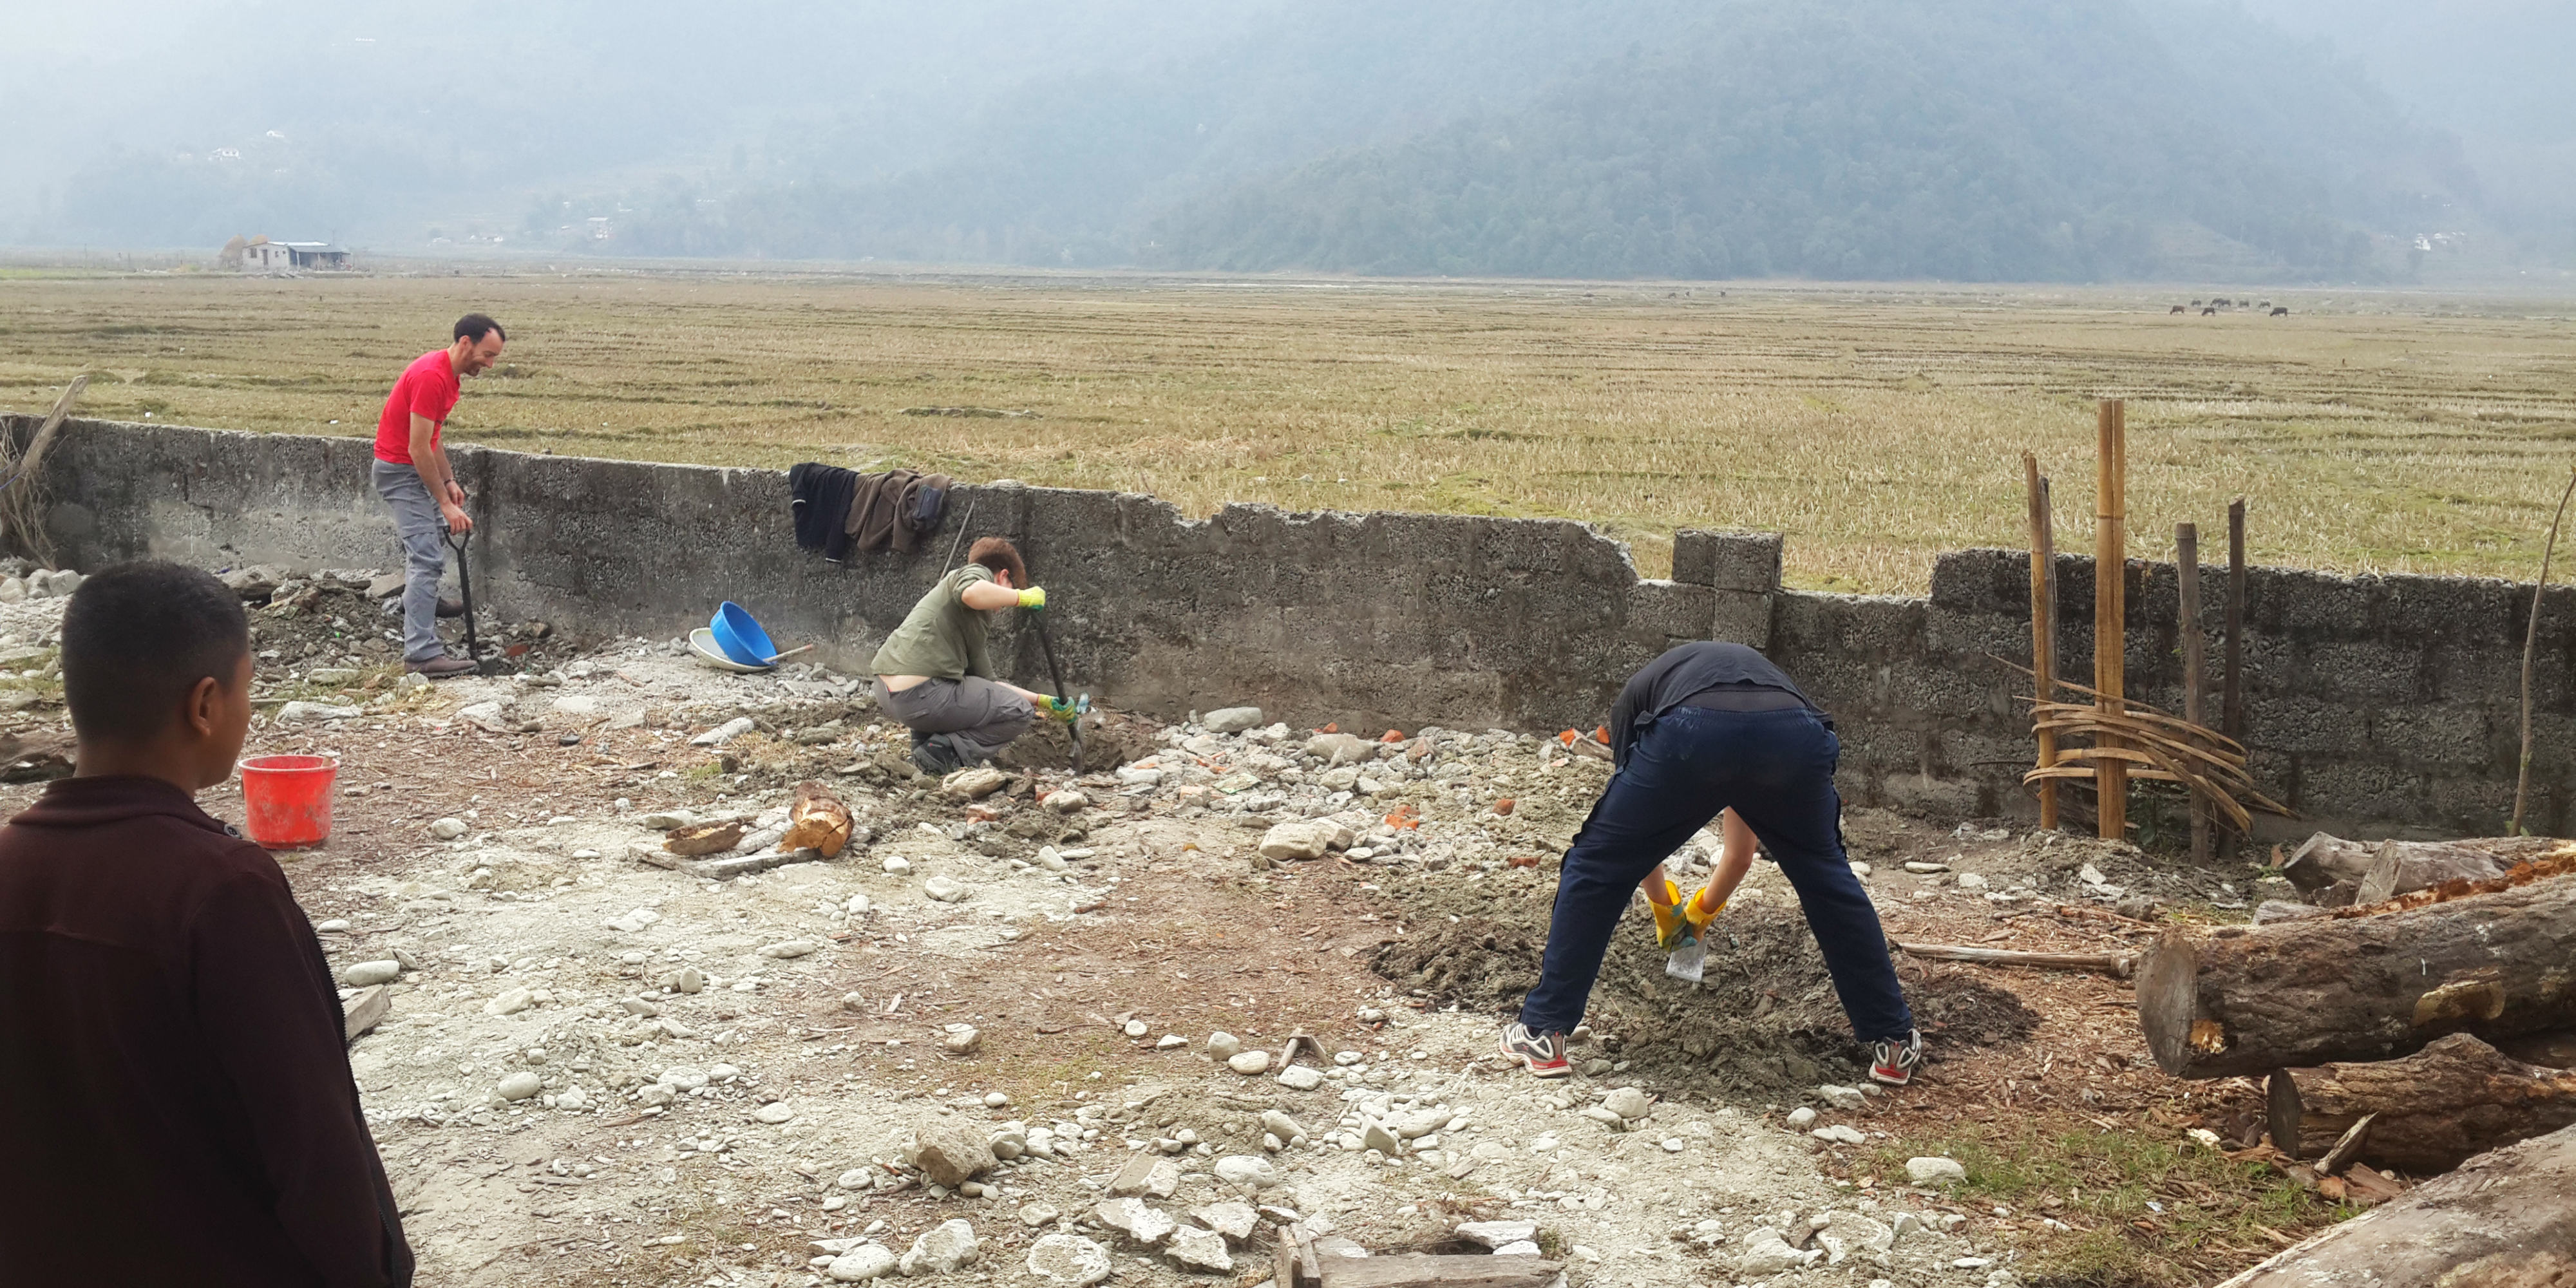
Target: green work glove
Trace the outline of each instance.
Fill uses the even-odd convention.
[[[1042,610],[1046,607],[1047,599],[1045,589],[1033,586],[1020,591],[1018,599],[1018,606],[1025,609]]]
[[[1050,697],[1045,700],[1045,712],[1049,718],[1071,722],[1081,714],[1079,705],[1074,701],[1058,697]]]

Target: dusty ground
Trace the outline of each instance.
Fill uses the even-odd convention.
[[[279,855],[336,966],[399,960],[391,1014],[351,1054],[428,1285],[822,1283],[827,1240],[875,1240],[897,1255],[943,1220],[968,1220],[983,1248],[958,1282],[1024,1283],[1028,1245],[1060,1226],[1113,1247],[1119,1283],[1257,1283],[1267,1278],[1267,1232],[1224,1275],[1189,1274],[1085,1221],[1131,1153],[1177,1149],[1175,1213],[1231,1196],[1285,1207],[1368,1249],[1449,1248],[1460,1219],[1532,1219],[1577,1284],[1735,1284],[1757,1228],[1805,1236],[1812,1218],[1927,1226],[1787,1278],[1816,1286],[2205,1283],[2337,1213],[2262,1163],[2245,1084],[2181,1085],[2153,1070],[2117,980],[1902,961],[1934,1058],[1917,1086],[1840,1109],[1820,1086],[1856,1086],[1860,1070],[1784,881],[1762,864],[1698,990],[1666,982],[1640,914],[1613,951],[1574,1080],[1542,1085],[1491,1057],[1496,1023],[1532,975],[1557,857],[1608,768],[1554,740],[1422,730],[1340,765],[1308,753],[1310,730],[1218,735],[1125,722],[1094,734],[1133,761],[1120,774],[1023,771],[1001,793],[968,803],[907,772],[896,732],[872,722],[853,680],[810,669],[740,678],[700,669],[661,641],[573,641],[521,630],[526,674],[410,690],[392,682],[362,593],[326,585],[297,612],[259,609],[265,711],[249,752],[320,752],[340,759],[337,831],[324,848]],[[1896,939],[2096,950],[2137,945],[2155,919],[2240,916],[2254,872],[2200,872],[2083,840],[1856,813],[1848,834]],[[807,778],[838,792],[873,838],[838,857],[718,882],[656,865],[655,812],[769,815]],[[1057,1133],[1062,1153],[998,1166],[983,1197],[934,1193],[901,1164],[900,1139],[920,1126],[1017,1122]],[[59,599],[0,606],[20,729],[61,727],[44,639]],[[1329,1072],[1312,1091],[1230,1071],[1205,1050],[1216,1030],[1276,1052],[1294,1032],[1317,1037]],[[1256,850],[1275,818],[1348,818],[1368,856],[1271,863]],[[1277,1184],[1243,1188],[1216,1179],[1218,1159],[1265,1155],[1263,1112],[1292,1115],[1307,1137],[1269,1156]],[[1448,1121],[1393,1160],[1359,1145],[1368,1123],[1431,1112]],[[1964,1188],[1908,1186],[1905,1159],[1946,1152],[1969,1167]],[[1644,1121],[1604,1123],[1600,1098],[1632,1085],[1661,1099]],[[283,719],[285,698],[360,708],[361,714]],[[746,713],[759,727],[715,748],[691,738]],[[537,1096],[500,1100],[504,1077],[536,1072]],[[241,818],[237,787],[205,798],[219,817]],[[1040,802],[1068,785],[1090,799],[1067,813]],[[954,1025],[978,1030],[971,1055],[943,1050]],[[965,888],[957,903],[926,896],[942,877]],[[40,789],[0,787],[7,810]]]

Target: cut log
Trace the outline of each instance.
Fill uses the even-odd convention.
[[[2373,1288],[2562,1288],[2576,1281],[2576,1128],[2569,1128],[2469,1159],[2459,1170],[2416,1187],[2394,1200],[2316,1234],[2224,1282],[2218,1288],[2324,1288],[2329,1285],[2369,1285]]]
[[[2482,880],[2501,875],[2515,863],[2539,857],[2567,844],[2550,838],[2504,837],[2437,842],[2393,841],[2351,841],[2320,832],[2311,836],[2281,867],[2278,873],[2303,891],[2313,892],[2346,882],[2358,887],[2383,852],[2394,853],[2398,862],[2393,893],[2407,893],[2453,879]]]
[[[2353,1157],[2409,1173],[2444,1172],[2487,1150],[2576,1124],[2576,1074],[2524,1063],[2467,1034],[2452,1034],[2403,1059],[2374,1063],[2346,1063],[2275,1071],[2267,1083],[2268,1124],[2275,1147],[2297,1159],[2319,1159],[2361,1118],[2376,1115]]]
[[[2186,1078],[2265,1074],[2272,1069],[2391,1058],[2413,1052],[2449,1032],[2468,1032],[2486,1040],[2576,1028],[2576,989],[2568,986],[2569,963],[2576,960],[2576,878],[2554,876],[2515,886],[2410,906],[2402,899],[2387,912],[2289,921],[2270,925],[2168,930],[2146,952],[2138,970],[2137,1007],[2147,1044],[2165,1072]]]
[[[1931,959],[1986,964],[2097,971],[2123,978],[2129,977],[2135,968],[2135,955],[2126,953],[2074,953],[2044,952],[1890,941],[1894,947],[1909,955]]]

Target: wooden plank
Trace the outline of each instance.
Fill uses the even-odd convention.
[[[2201,617],[2197,524],[2181,523],[2176,528],[2179,609],[2178,620],[2184,674],[2183,717],[2188,724],[2205,724],[2204,701],[2206,653]],[[2191,855],[2194,863],[2205,864],[2212,860],[2211,822],[2207,805],[2197,792],[2190,798],[2189,813]]]
[[[1361,1257],[1322,1256],[1320,1288],[1548,1288],[1562,1271],[1561,1263],[1530,1255],[1402,1255]]]
[[[2123,401],[2107,398],[2100,403],[2097,424],[2095,689],[2104,712],[2115,715],[2123,709],[2125,686],[2125,434]],[[2098,836],[2110,840],[2125,840],[2127,766],[2116,758],[2102,760],[2098,766]],[[2118,739],[2104,734],[2099,744],[2107,749],[2119,746]]]
[[[2245,531],[2245,502],[2241,496],[2230,504],[2228,597],[2224,621],[2224,663],[2226,671],[2223,690],[2221,731],[2228,737],[2241,741],[2244,734],[2242,633],[2247,585],[2247,562]]]
[[[1891,941],[1897,949],[1909,955],[1935,960],[1959,961],[1979,964],[2101,971],[2124,979],[2134,971],[2135,956],[2127,953],[2064,953],[2011,950],[1981,947],[1910,943]]]
[[[2053,524],[2048,480],[2039,474],[2035,455],[2026,451],[2023,456],[2028,495],[2031,542],[2030,574],[2033,645],[2033,671],[2037,698],[2044,703],[2054,699],[2056,610],[2055,606]],[[2039,785],[2039,826],[2044,831],[2058,828],[2058,793],[2055,779],[2043,779]],[[2052,729],[2037,729],[2037,767],[2044,770],[2056,765],[2056,734]]]
[[[390,995],[385,985],[377,985],[361,989],[344,1004],[344,1041],[352,1041],[377,1026],[390,1011]]]

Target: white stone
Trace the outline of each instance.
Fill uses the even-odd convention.
[[[1391,1157],[1400,1156],[1404,1151],[1401,1137],[1383,1122],[1371,1120],[1364,1123],[1361,1134],[1362,1147]]]
[[[504,1100],[514,1102],[528,1099],[538,1094],[542,1086],[540,1077],[536,1072],[523,1070],[508,1075],[500,1080],[495,1092]]]
[[[908,874],[911,869],[910,861],[899,855],[890,855],[882,860],[881,866],[886,873],[896,875]]]
[[[1960,872],[1954,877],[1959,888],[1970,890],[1983,890],[1988,888],[1989,882],[1985,876],[1973,872]]]
[[[1495,1256],[1540,1256],[1543,1250],[1535,1241],[1524,1240],[1499,1246],[1492,1250]]]
[[[571,718],[584,719],[597,717],[603,711],[603,703],[598,697],[579,694],[565,694],[557,697],[550,703],[550,711],[554,714]]]
[[[970,1224],[962,1219],[951,1219],[921,1235],[898,1262],[898,1270],[907,1277],[936,1273],[947,1273],[976,1262],[981,1246]]]
[[[965,902],[971,895],[971,889],[963,884],[945,876],[935,876],[928,879],[923,886],[924,894],[932,900],[951,903]]]
[[[1908,873],[1919,875],[1930,875],[1947,872],[1950,867],[1945,863],[1922,861],[1907,861],[1903,866]]]
[[[637,908],[604,923],[608,928],[627,933],[637,933],[661,921],[660,913],[648,908]]]
[[[401,972],[399,961],[381,960],[356,963],[344,969],[341,974],[341,982],[351,987],[366,987],[388,983],[398,978]]]
[[[775,959],[792,959],[807,956],[816,951],[818,946],[814,942],[799,940],[792,940],[766,946],[760,950],[762,955]]]
[[[1790,1130],[1805,1130],[1813,1126],[1819,1116],[1812,1107],[1801,1106],[1792,1110],[1786,1115],[1785,1122]]]
[[[1537,1230],[1536,1222],[1499,1220],[1495,1221],[1462,1223],[1455,1228],[1455,1233],[1460,1237],[1490,1250],[1494,1250],[1510,1244],[1534,1240]]]
[[[504,991],[488,1001],[482,1009],[485,1014],[496,1016],[511,1015],[525,1009],[532,1003],[534,995],[532,988],[515,987]]]
[[[851,1249],[834,1258],[824,1270],[831,1279],[841,1282],[856,1282],[878,1279],[894,1271],[899,1261],[892,1251],[880,1245],[866,1244]]]
[[[1188,1226],[1177,1226],[1170,1234],[1166,1255],[1174,1264],[1188,1271],[1224,1273],[1233,1270],[1233,1261],[1228,1252],[1226,1238],[1217,1232]]]
[[[1318,1069],[1302,1065],[1292,1065],[1280,1071],[1277,1081],[1293,1090],[1310,1091],[1321,1085],[1324,1076]]]
[[[1111,1256],[1105,1248],[1090,1239],[1070,1234],[1056,1233],[1040,1237],[1032,1247],[1026,1262],[1029,1273],[1048,1288],[1084,1288],[1104,1282],[1112,1275]],[[1053,1209],[1049,1209],[1048,1221],[1054,1220]]]
[[[1801,1250],[1791,1247],[1779,1231],[1765,1227],[1750,1232],[1742,1239],[1743,1247],[1736,1260],[1736,1274],[1748,1277],[1760,1277],[1805,1267],[1824,1257],[1823,1250]]]
[[[1061,872],[1069,869],[1069,864],[1060,852],[1051,846],[1041,846],[1035,857],[1036,866],[1051,872]]]
[[[1048,793],[1040,802],[1043,807],[1057,814],[1070,815],[1088,807],[1090,803],[1088,796],[1077,789],[1065,788]]]
[[[951,797],[967,800],[981,799],[1001,789],[1008,780],[1007,776],[989,766],[973,766],[955,771],[942,780],[941,789]]]
[[[1260,1120],[1266,1131],[1279,1137],[1282,1142],[1290,1142],[1308,1134],[1304,1126],[1284,1111],[1273,1109],[1262,1112]]]
[[[1906,1168],[1909,1181],[1918,1185],[1935,1185],[1962,1182],[1967,1178],[1964,1166],[1956,1160],[1936,1157],[1918,1157],[1907,1160]]]
[[[839,1188],[850,1190],[870,1188],[873,1184],[876,1173],[866,1168],[853,1168],[842,1172],[835,1182]]]
[[[773,1125],[786,1123],[795,1117],[795,1110],[785,1102],[774,1102],[757,1108],[753,1116],[760,1122]]]
[[[326,704],[298,700],[285,703],[279,710],[275,718],[280,721],[331,720],[351,719],[365,714],[364,707]]]
[[[1847,1125],[1836,1124],[1816,1129],[1809,1134],[1814,1138],[1831,1143],[1854,1145],[1864,1144],[1866,1139],[1863,1133]]]
[[[1187,1038],[1177,1034],[1165,1034],[1155,1042],[1156,1050],[1169,1050],[1186,1046],[1190,1043]]]
[[[1866,1096],[1859,1088],[1827,1084],[1817,1087],[1818,1095],[1835,1108],[1848,1111],[1862,1109],[1866,1103]]]
[[[691,745],[705,747],[720,747],[756,727],[755,721],[749,717],[738,717],[691,738]]]
[[[1238,1052],[1227,1060],[1228,1067],[1239,1074],[1256,1075],[1267,1072],[1271,1058],[1267,1052],[1256,1050]]]
[[[1240,1246],[1248,1240],[1258,1227],[1259,1212],[1251,1205],[1237,1201],[1224,1201],[1193,1209],[1190,1215],[1209,1229],[1221,1235],[1230,1244]]]
[[[1279,1185],[1281,1177],[1268,1159],[1257,1155],[1233,1155],[1218,1159],[1213,1171],[1219,1180],[1229,1184],[1265,1189]]]
[[[468,830],[467,826],[460,818],[446,817],[437,820],[430,825],[429,830],[434,838],[444,841],[450,841],[462,837]]]
[[[1262,838],[1257,849],[1264,857],[1277,861],[1301,861],[1321,858],[1328,850],[1331,833],[1326,829],[1313,823],[1292,821],[1273,825]]]
[[[1161,1243],[1178,1226],[1174,1218],[1135,1197],[1104,1200],[1095,1207],[1094,1217],[1101,1225],[1117,1231],[1140,1244],[1150,1246]]]
[[[1241,1040],[1234,1035],[1223,1031],[1218,1031],[1211,1034],[1207,1040],[1206,1049],[1211,1057],[1218,1060],[1230,1060],[1243,1049]]]

